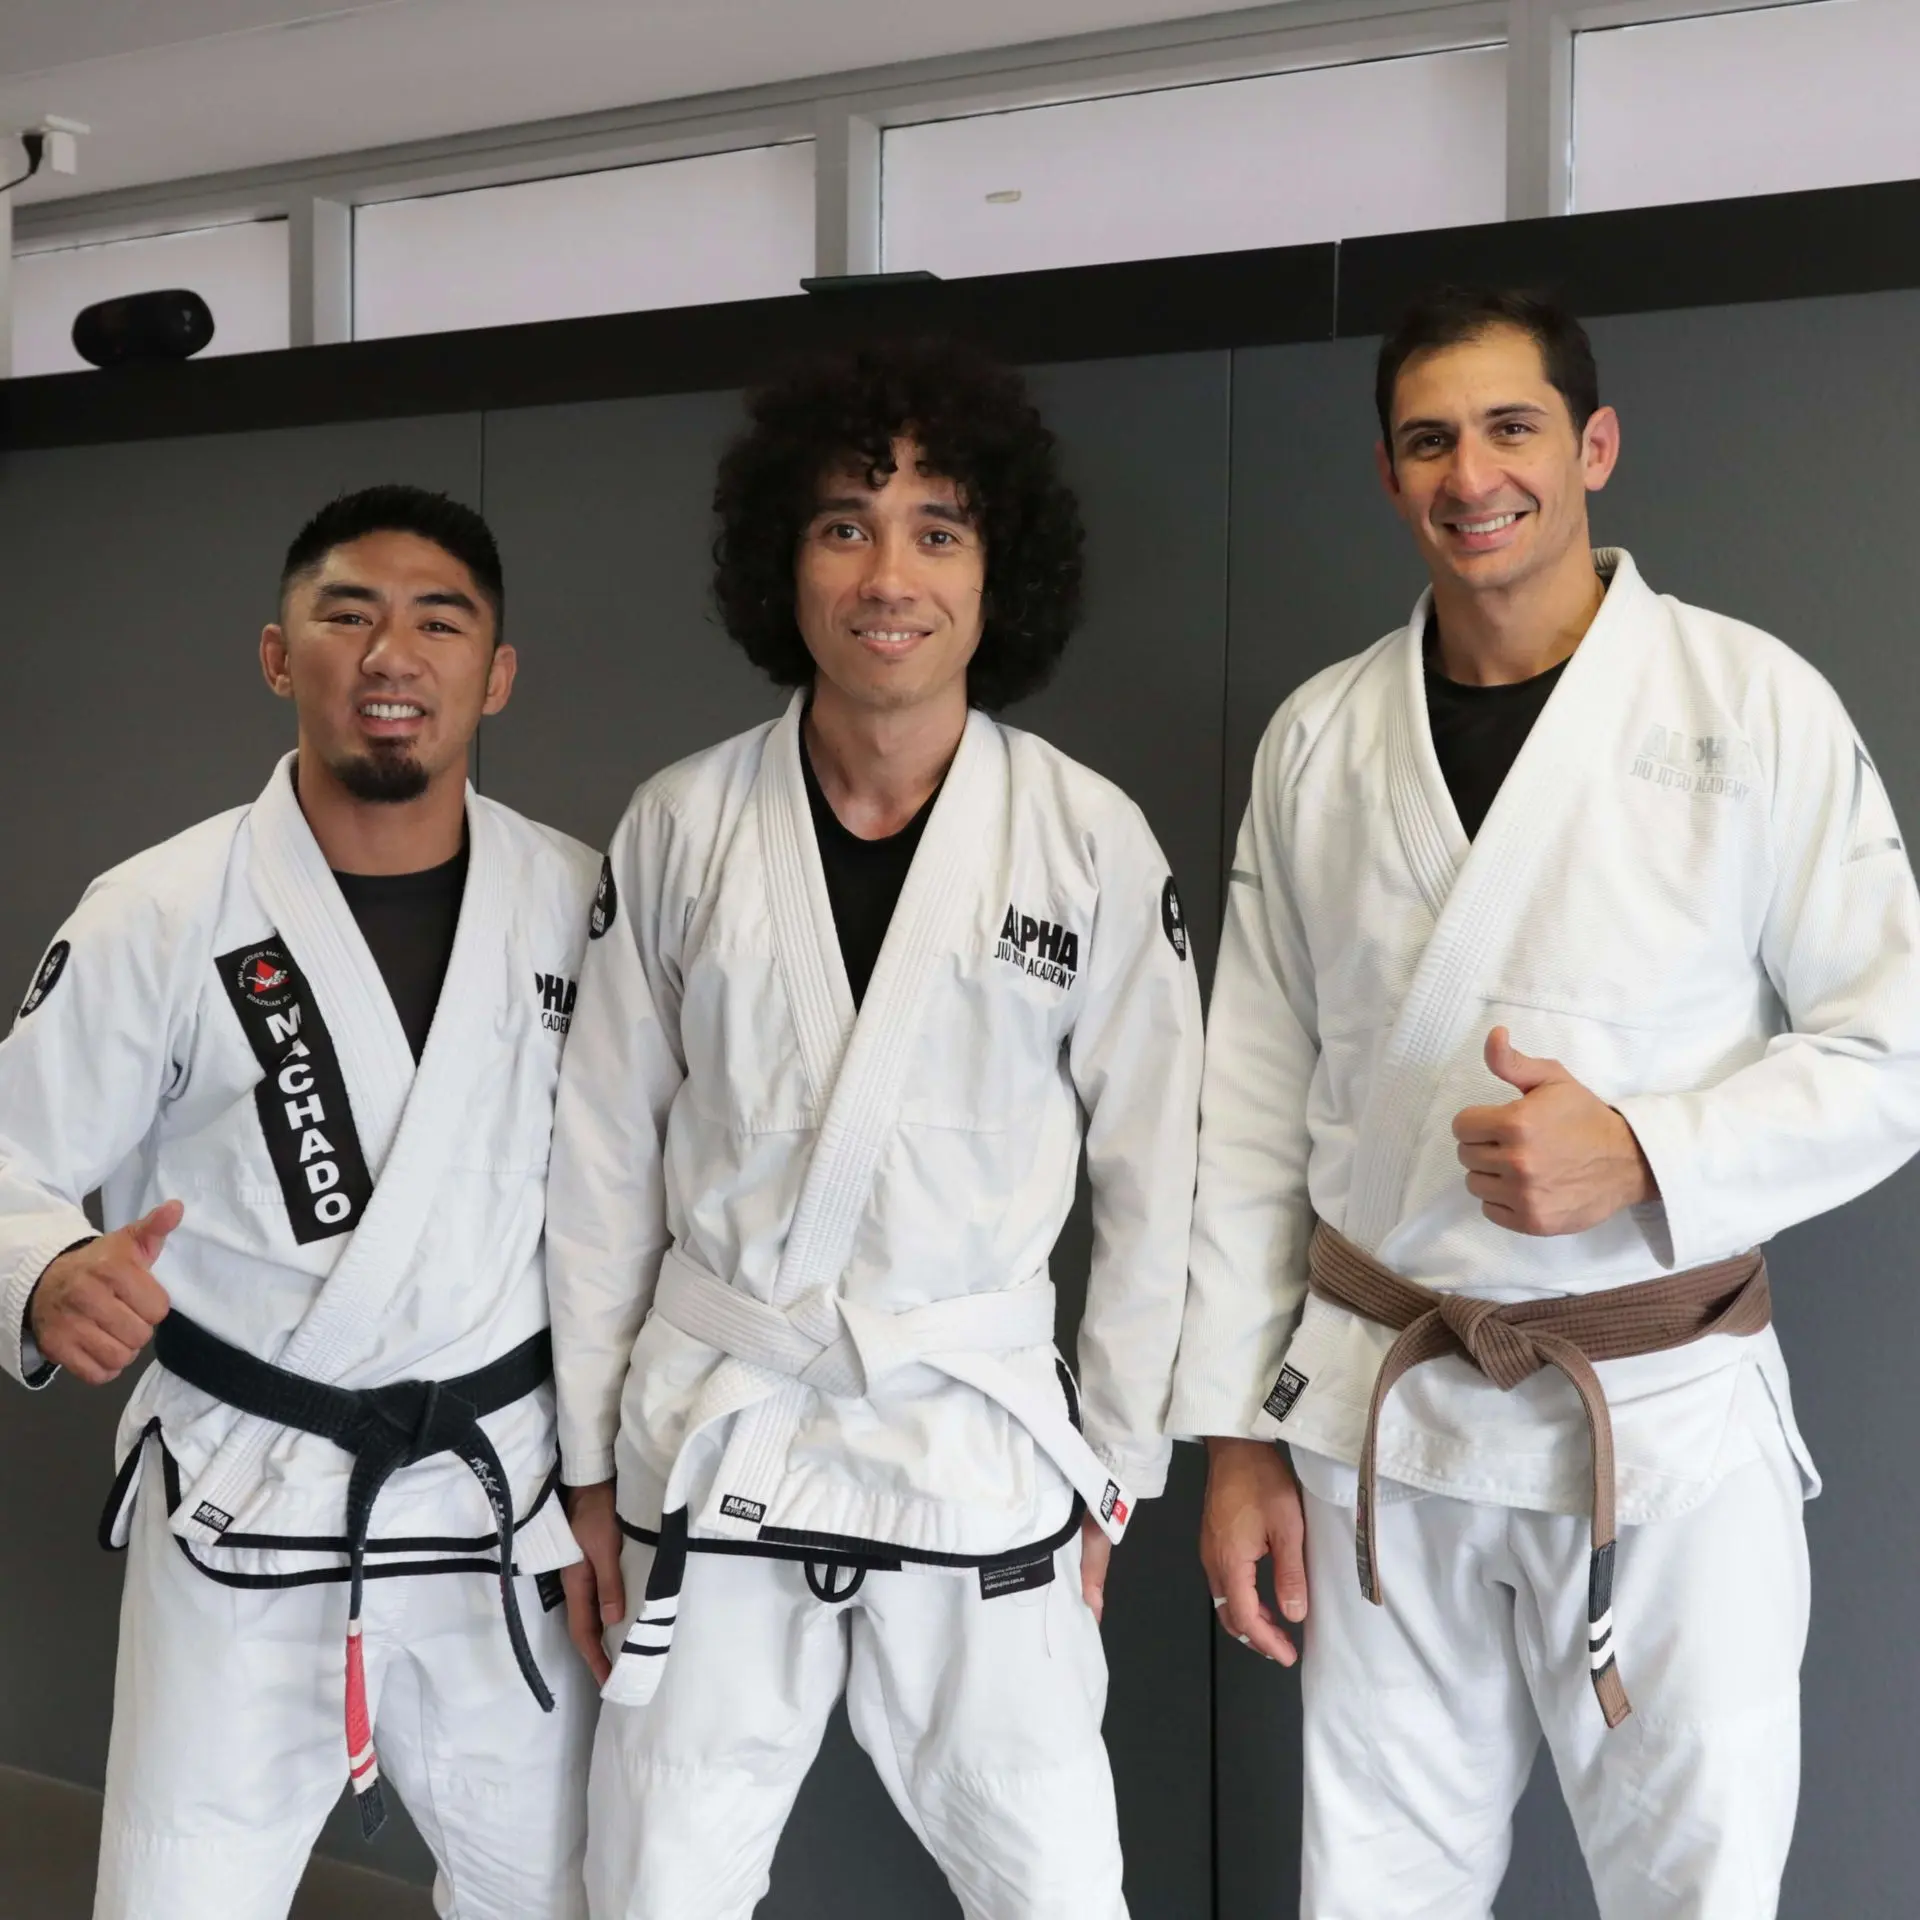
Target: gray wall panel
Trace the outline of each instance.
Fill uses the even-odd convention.
[[[92,875],[198,819],[251,799],[292,737],[292,714],[262,684],[255,651],[261,624],[272,617],[279,558],[304,517],[335,492],[380,480],[404,479],[478,498],[478,417],[447,417],[0,456],[0,581],[5,581],[5,644],[0,649],[0,815],[11,821],[0,910],[0,978],[15,992]],[[92,1785],[103,1777],[121,1562],[98,1552],[92,1531],[112,1468],[111,1433],[125,1387],[94,1392],[63,1378],[40,1397],[0,1391],[0,1452],[12,1465],[0,1487],[0,1645],[12,1650],[0,1699],[0,1761]],[[381,1850],[381,1864],[420,1867],[424,1857],[405,1832]]]
[[[700,395],[489,416],[485,497],[506,554],[523,675],[512,709],[482,742],[482,782],[494,795],[596,841],[604,839],[635,783],[662,764],[766,716],[780,701],[715,627],[706,599],[712,463],[739,410],[733,395]],[[1145,807],[1182,879],[1205,961],[1217,919],[1219,730],[1223,698],[1227,362],[1220,355],[1050,369],[1037,385],[1088,511],[1092,581],[1088,622],[1052,687],[1010,715],[1117,778]],[[1130,1853],[1129,1888],[1142,1915],[1203,1913],[1208,1899],[1208,1608],[1192,1552],[1197,1462],[1183,1460],[1172,1498],[1147,1510],[1118,1561],[1106,1631],[1116,1673],[1108,1724]],[[787,1917],[878,1911],[953,1912],[953,1906],[837,1716],[783,1841],[765,1913]],[[1077,1209],[1058,1250],[1066,1319],[1076,1318],[1090,1242],[1084,1205]]]
[[[1911,425],[1920,415],[1920,294],[1899,294],[1608,319],[1593,327],[1605,395],[1624,415],[1624,458],[1613,485],[1595,504],[1596,537],[1630,546],[1654,586],[1777,632],[1830,675],[1855,714],[1909,828],[1920,810],[1920,687],[1907,638],[1920,597],[1920,546],[1912,540]],[[1910,1169],[1858,1204],[1784,1235],[1773,1249],[1777,1316],[1796,1382],[1796,1403],[1829,1487],[1807,1515],[1815,1560],[1815,1610],[1805,1673],[1804,1799],[1781,1912],[1793,1920],[1905,1910],[1920,1872],[1920,1842],[1899,1789],[1920,1762],[1920,1679],[1885,1651],[1899,1645],[1920,1559],[1903,1496],[1916,1427],[1904,1356],[1920,1323],[1908,1270],[1920,1220],[1920,1178]],[[1273,707],[1308,672],[1358,650],[1403,618],[1422,579],[1407,536],[1378,492],[1371,465],[1370,340],[1239,353],[1235,366],[1233,561],[1226,810],[1229,831],[1244,804],[1252,750]],[[1219,1706],[1221,1916],[1241,1920],[1291,1911],[1297,1861],[1297,1715],[1292,1687],[1267,1669],[1239,1678],[1222,1649]],[[1518,1816],[1514,1862],[1498,1908],[1504,1918],[1594,1911],[1549,1763],[1542,1760]]]

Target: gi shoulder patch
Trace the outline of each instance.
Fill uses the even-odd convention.
[[[33,984],[19,1010],[19,1017],[24,1019],[32,1014],[46,999],[62,976],[71,952],[70,942],[59,939],[50,947],[37,972]]]
[[[603,856],[601,874],[590,913],[589,926],[590,939],[601,939],[611,926],[617,913],[618,899],[611,861],[609,856]]]
[[[1161,915],[1163,928],[1169,943],[1180,960],[1184,962],[1189,958],[1189,941],[1183,907],[1173,878],[1169,876],[1164,885],[1161,900]]]
[[[315,999],[277,932],[260,943],[216,957],[215,965],[263,1075],[254,1090],[256,1109],[296,1242],[303,1245],[351,1231],[358,1224],[374,1190],[358,1136],[338,1056]]]
[[[1308,1377],[1291,1366],[1283,1366],[1275,1385],[1263,1405],[1264,1410],[1277,1422],[1284,1422],[1309,1382]]]

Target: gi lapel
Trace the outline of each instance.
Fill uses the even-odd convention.
[[[895,1125],[930,983],[941,962],[955,947],[976,897],[964,878],[975,859],[983,805],[997,771],[1004,785],[1006,756],[999,730],[982,713],[972,712],[902,888],[859,1017],[855,1019],[818,853],[800,762],[802,702],[798,697],[769,739],[755,790],[774,939],[802,1054],[824,1108],[777,1274],[771,1304],[787,1308],[812,1293],[829,1300],[847,1264],[881,1153]],[[784,1377],[730,1358],[716,1371],[702,1401],[736,1411],[747,1392],[758,1402],[736,1426],[702,1526],[750,1538],[782,1475],[791,1437],[812,1390]]]
[[[266,1358],[318,1381],[334,1382],[377,1350],[381,1318],[439,1196],[445,1166],[481,1061],[498,1039],[496,1031],[510,936],[509,851],[503,831],[486,804],[468,796],[469,869],[454,945],[430,1036],[417,1070],[382,979],[299,808],[284,765],[253,813],[252,885],[299,962],[339,1041],[350,1100],[376,1186],[359,1224],[343,1244],[323,1287],[280,1353]],[[240,1516],[278,1427],[250,1416],[238,1420],[176,1513],[175,1531],[212,1545],[219,1537],[189,1517],[202,1504]]]
[[[1458,1054],[1467,1024],[1483,1016],[1489,955],[1531,903],[1540,851],[1553,837],[1549,828],[1581,800],[1587,777],[1613,749],[1621,733],[1648,635],[1651,598],[1625,552],[1600,551],[1595,562],[1613,575],[1605,601],[1546,704],[1471,845],[1446,885],[1450,843],[1465,842],[1438,768],[1427,723],[1422,656],[1426,601],[1400,641],[1389,773],[1395,819],[1405,856],[1438,917],[1384,1047],[1358,1129],[1344,1233],[1368,1251],[1377,1251],[1400,1217],[1405,1186],[1440,1071]]]

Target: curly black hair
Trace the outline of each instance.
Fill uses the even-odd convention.
[[[748,425],[722,457],[715,490],[714,594],[723,625],[756,665],[779,685],[808,686],[816,672],[795,618],[795,569],[799,540],[815,512],[820,481],[838,467],[864,469],[876,487],[894,470],[893,443],[908,437],[922,450],[927,470],[951,481],[983,541],[986,567],[984,630],[967,672],[969,702],[994,712],[1034,692],[1048,680],[1081,614],[1084,534],[1076,499],[1060,475],[1054,436],[1042,421],[1019,374],[953,341],[874,344],[809,366],[750,397]]]

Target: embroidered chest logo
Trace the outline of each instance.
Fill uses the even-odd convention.
[[[1010,963],[1029,975],[1069,990],[1074,985],[1079,964],[1079,935],[1067,926],[1024,914],[1009,904],[995,951],[995,958]]]
[[[350,1231],[358,1222],[372,1196],[373,1184],[358,1137],[338,1056],[318,1007],[292,957],[275,934],[266,942],[217,957],[215,965],[263,1075],[254,1091],[256,1109],[296,1242],[303,1245]]]
[[[542,1023],[545,1028],[563,1035],[568,1032],[577,997],[577,983],[559,975],[536,972],[533,977],[542,1003]]]
[[[1742,801],[1760,777],[1757,758],[1748,742],[1734,735],[1694,736],[1656,724],[1649,728],[1629,767],[1630,775],[1670,791]]]

